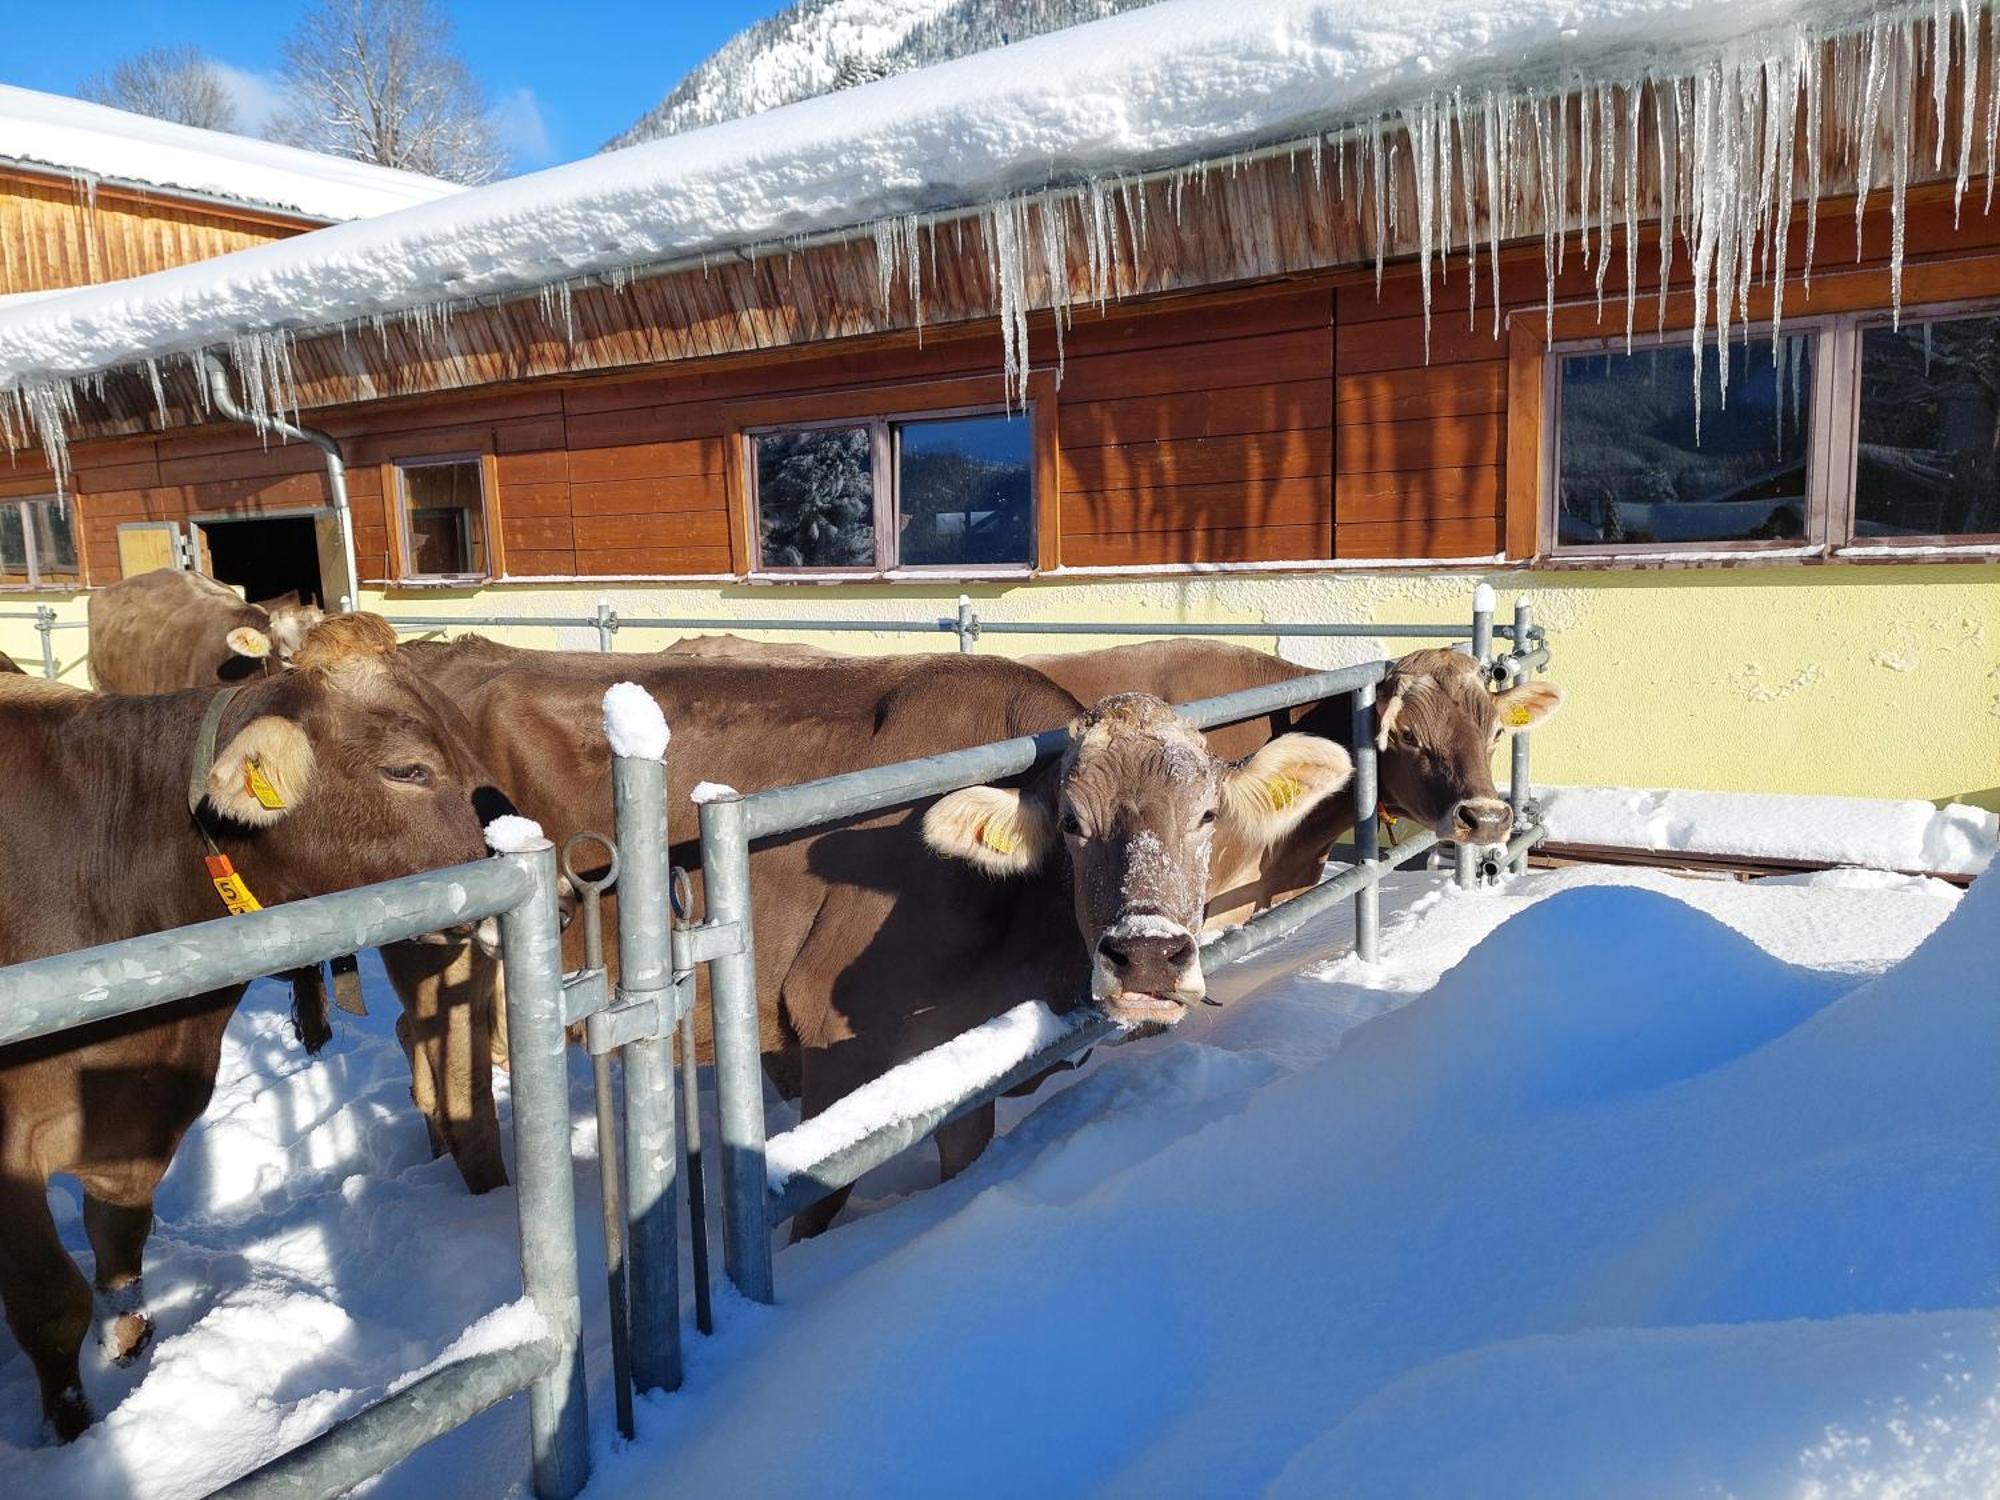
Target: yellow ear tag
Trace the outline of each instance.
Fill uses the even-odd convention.
[[[1528,726],[1533,720],[1533,712],[1527,706],[1518,704],[1508,709],[1504,716],[1506,724],[1516,729]]]
[[[253,758],[245,761],[245,789],[267,810],[283,810],[286,805],[280,794],[263,772],[257,760]]]
[[[1286,773],[1277,773],[1266,782],[1266,789],[1271,806],[1276,810],[1285,810],[1302,795],[1303,785],[1298,779]]]
[[[990,818],[980,825],[978,837],[980,843],[997,853],[1005,855],[1015,852],[1019,843],[1018,839],[1000,819]]]
[[[226,855],[218,854],[204,857],[211,880],[230,915],[239,915],[263,910],[260,904]]]

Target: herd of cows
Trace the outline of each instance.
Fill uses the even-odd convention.
[[[704,780],[755,791],[1068,725],[1066,753],[1009,786],[978,787],[754,845],[752,886],[762,1046],[769,1076],[809,1117],[885,1070],[1029,998],[1090,1004],[1139,1029],[1170,1024],[1204,996],[1198,934],[1312,884],[1353,815],[1344,699],[1198,733],[1167,706],[1301,675],[1304,670],[1244,647],[1182,640],[1017,661],[971,656],[852,657],[710,636],[647,655],[523,650],[476,638],[401,645],[379,616],[249,604],[208,580],[169,570],[94,592],[90,609],[92,693],[17,673],[0,677],[0,966],[224,915],[218,868],[269,905],[481,857],[485,825],[516,808],[557,840],[612,824],[611,766],[599,708],[609,685],[637,681],[661,704],[673,730],[669,791],[671,857],[700,877],[691,787]],[[81,1346],[103,1303],[108,1350],[124,1363],[151,1338],[140,1278],[155,1188],[213,1088],[223,1032],[243,985],[144,1013],[0,1050],[0,1302],[39,1379],[45,1418],[64,1441],[92,1420],[78,1370]],[[1387,810],[1461,840],[1504,841],[1511,825],[1489,765],[1500,736],[1547,719],[1562,695],[1542,681],[1491,694],[1468,656],[1431,649],[1398,660],[1379,692],[1381,797]],[[491,1068],[505,1057],[501,964],[471,933],[453,932],[385,949],[416,1101],[437,1153],[449,1152],[474,1193],[505,1182]],[[81,1182],[96,1293],[63,1249],[47,1198],[47,1178],[61,1171]],[[994,1130],[991,1105],[937,1132],[945,1176],[976,1158]],[[794,1233],[816,1233],[839,1213],[843,1192],[800,1215]],[[706,999],[696,1009],[702,1060],[710,1044]],[[570,930],[568,963],[581,965],[581,931]]]

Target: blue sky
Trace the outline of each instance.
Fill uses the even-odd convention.
[[[785,0],[576,0],[568,6],[513,0],[447,0],[461,53],[492,99],[517,169],[528,170],[588,154],[658,101],[683,74],[743,26],[784,7]],[[0,46],[0,82],[71,95],[85,77],[136,51],[159,45],[193,44],[226,64],[244,114],[270,106],[282,43],[304,8],[303,0],[19,0],[7,6],[5,46]]]

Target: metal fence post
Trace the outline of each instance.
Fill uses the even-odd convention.
[[[1530,750],[1529,732],[1526,728],[1514,731],[1511,748],[1511,775],[1509,796],[1515,833],[1522,831],[1531,793]],[[1516,596],[1513,618],[1514,632],[1513,646],[1516,654],[1525,654],[1531,649],[1532,605],[1525,596]],[[1524,874],[1527,867],[1527,852],[1524,848],[1515,858],[1511,866],[1512,874]],[[1534,668],[1524,668],[1520,681],[1527,681]]]
[[[529,1387],[534,1494],[541,1500],[571,1500],[587,1483],[590,1465],[577,1254],[555,851],[545,840],[537,847],[509,857],[530,872],[535,886],[529,898],[502,915],[519,1222],[524,1291],[545,1322],[558,1355],[554,1366]]]
[[[1379,858],[1378,833],[1379,801],[1376,712],[1376,687],[1372,682],[1354,690],[1351,701],[1354,825],[1357,867],[1371,865]],[[1379,886],[1370,880],[1355,891],[1355,952],[1365,963],[1376,961],[1379,931]]]
[[[1489,583],[1481,582],[1475,590],[1472,627],[1471,654],[1484,676],[1492,658],[1493,616],[1496,606],[1495,592]],[[1455,862],[1454,883],[1461,889],[1474,889],[1478,878],[1478,847],[1472,844],[1458,841],[1454,846]]]
[[[600,598],[597,602],[595,612],[595,625],[599,652],[609,653],[614,650],[614,636],[618,626],[616,610],[607,600]]]
[[[35,629],[39,632],[45,678],[54,680],[59,676],[58,665],[53,642],[53,631],[56,619],[55,610],[46,604],[37,604],[36,609]]]
[[[960,654],[974,654],[980,626],[969,595],[961,594],[957,602],[957,633]]]
[[[739,923],[738,951],[714,958],[709,969],[721,1154],[725,1270],[740,1292],[755,1303],[774,1301],[773,1273],[766,1206],[768,1193],[758,999],[754,959],[748,841],[741,799],[732,793],[703,803],[699,809],[707,923]]]
[[[674,1093],[677,1079],[671,1048],[673,1009],[671,974],[665,761],[642,756],[613,757],[615,822],[619,861],[619,999],[622,1004],[657,1004],[663,1032],[626,1042],[622,1049],[625,1090],[624,1142],[633,1382],[639,1391],[677,1389],[681,1381],[676,1193],[677,1141]]]

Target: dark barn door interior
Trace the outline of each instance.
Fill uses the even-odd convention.
[[[265,601],[296,590],[301,600],[324,606],[314,516],[303,516],[200,522],[208,542],[212,575],[223,582],[241,587],[249,601]]]

